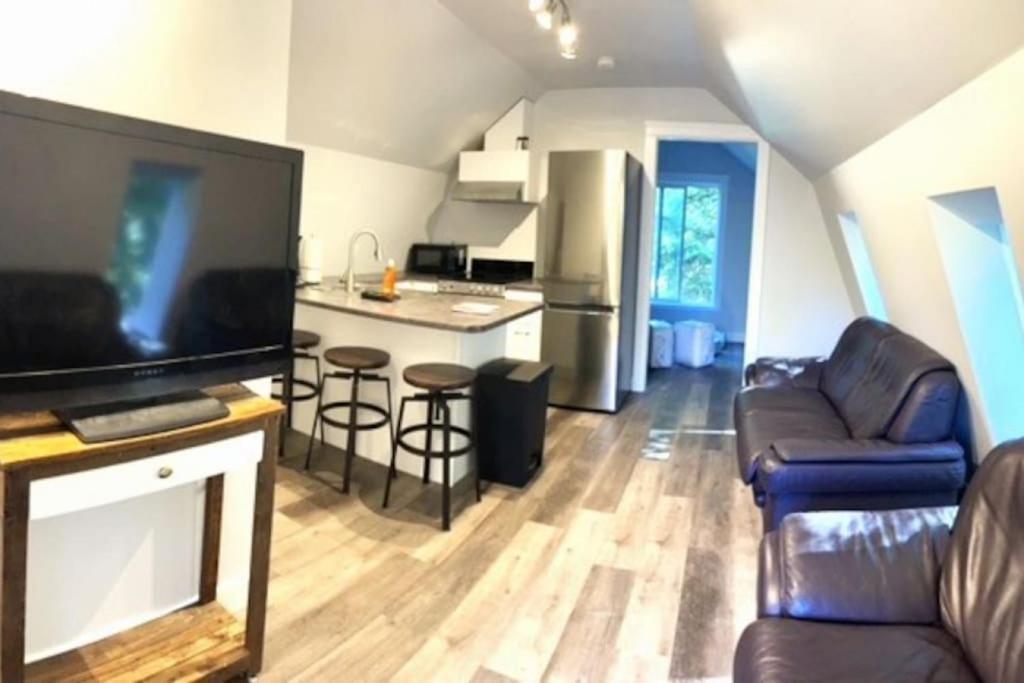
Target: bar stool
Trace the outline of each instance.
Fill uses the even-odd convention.
[[[321,344],[321,336],[309,331],[297,329],[292,332],[292,354],[289,371],[283,376],[274,377],[272,381],[278,386],[272,392],[272,398],[283,401],[286,407],[286,427],[292,427],[293,404],[314,399],[319,395],[320,362],[318,354],[308,352]],[[315,382],[295,377],[295,365],[298,360],[312,360],[315,366]],[[295,387],[303,388],[305,392],[295,393]]]
[[[404,382],[426,391],[401,398],[398,423],[384,495],[383,508],[387,508],[392,480],[396,475],[396,461],[399,448],[424,458],[423,483],[429,482],[431,458],[441,458],[443,467],[442,508],[442,527],[446,532],[451,528],[450,471],[450,459],[468,454],[475,449],[470,429],[451,424],[450,401],[470,400],[470,394],[462,391],[473,383],[476,373],[471,368],[453,364],[429,363],[408,366],[403,373]],[[427,402],[427,423],[402,427],[405,408],[408,402]],[[415,433],[425,433],[425,449],[410,445],[405,437]],[[452,432],[466,438],[467,444],[457,449],[452,449],[451,438]],[[481,500],[479,469],[478,464],[473,462],[477,503]],[[433,450],[432,445],[433,431],[441,429],[442,450]],[[438,416],[441,424],[434,423]]]
[[[349,493],[352,461],[355,454],[356,432],[380,428],[387,425],[393,448],[395,440],[394,427],[392,421],[392,401],[390,381],[388,377],[368,372],[386,367],[390,362],[390,354],[382,350],[367,347],[346,346],[328,348],[323,356],[328,365],[343,369],[339,371],[325,371],[320,379],[318,404],[314,424],[314,434],[318,421],[321,426],[321,442],[326,443],[323,437],[323,424],[347,430],[347,437],[342,492]],[[381,382],[385,384],[387,395],[387,407],[382,407],[359,399],[360,382]],[[349,400],[323,403],[326,382],[330,379],[351,380],[351,391]],[[376,421],[359,424],[358,412],[361,408],[380,416]],[[345,421],[329,416],[328,410],[348,409],[348,415]],[[311,437],[304,468],[309,469],[312,452],[312,441]]]

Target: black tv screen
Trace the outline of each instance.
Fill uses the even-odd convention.
[[[63,407],[149,396],[280,372],[290,352],[302,155],[300,151],[178,128],[0,92],[0,408],[7,410]]]

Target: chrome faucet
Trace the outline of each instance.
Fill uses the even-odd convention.
[[[355,288],[355,274],[353,266],[354,252],[356,244],[361,237],[368,236],[372,238],[374,243],[374,250],[373,254],[376,261],[382,261],[382,254],[380,240],[374,232],[369,230],[363,230],[354,234],[350,240],[348,252],[348,266],[345,275],[346,287],[346,291],[353,292]]]

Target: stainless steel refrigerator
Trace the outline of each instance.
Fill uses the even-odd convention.
[[[624,150],[591,151],[551,152],[548,157],[547,194],[540,208],[536,270],[545,292],[542,338],[542,359],[554,365],[549,401],[552,405],[609,412],[619,410],[632,382],[640,226],[641,164]]]

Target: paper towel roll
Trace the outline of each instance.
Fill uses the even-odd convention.
[[[300,270],[302,279],[304,283],[318,284],[322,282],[323,270],[323,242],[315,235],[302,236],[300,244]]]

